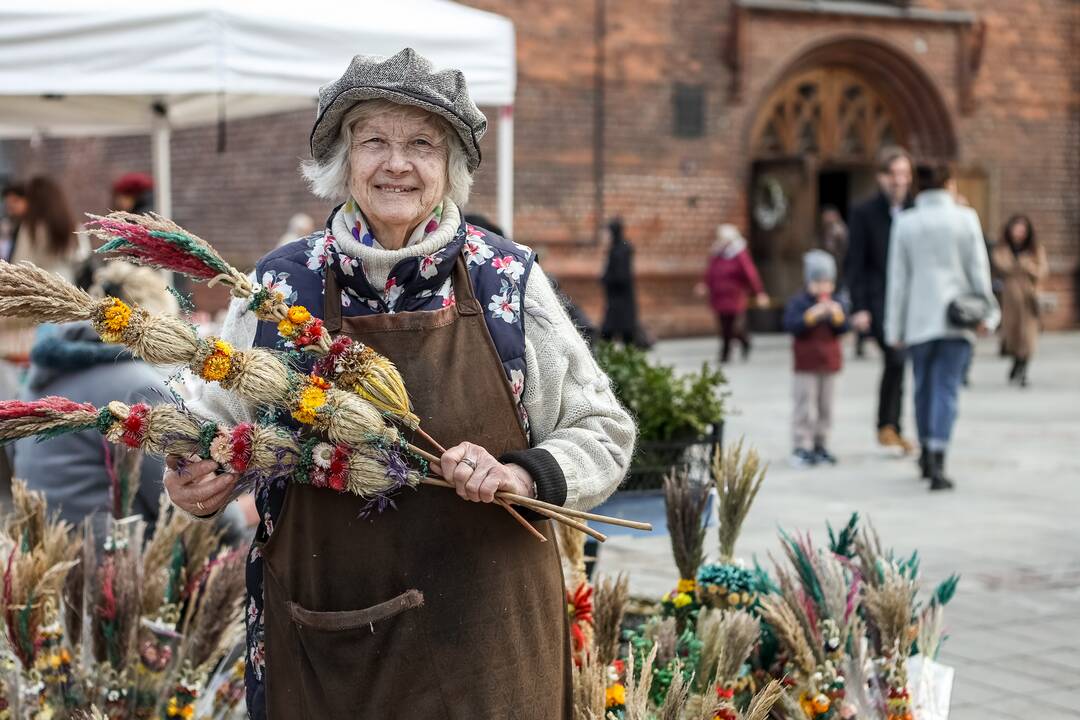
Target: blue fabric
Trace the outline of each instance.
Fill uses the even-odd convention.
[[[430,256],[403,259],[390,272],[386,286],[381,291],[371,286],[358,260],[341,254],[329,228],[276,249],[257,263],[256,278],[263,286],[281,291],[289,303],[303,305],[316,317],[324,317],[325,271],[333,271],[340,291],[342,318],[386,313],[434,311],[457,302],[452,290],[451,274],[458,256],[463,256],[488,328],[516,399],[522,424],[528,436],[528,419],[521,400],[526,379],[525,334],[523,306],[526,283],[535,257],[530,249],[488,231],[462,222],[451,242]],[[247,650],[245,677],[248,711],[252,718],[266,717],[263,667],[263,564],[260,547],[269,539],[284,502],[287,478],[280,478],[256,489],[256,503],[261,518],[247,564]],[[285,348],[273,323],[259,322],[254,343],[256,347]],[[309,371],[315,359],[297,360]],[[292,422],[289,418],[279,416],[277,423]]]
[[[921,445],[931,452],[947,450],[958,411],[958,398],[965,368],[971,356],[973,346],[966,340],[959,337],[933,340],[911,346],[909,352],[912,362],[915,381],[915,406],[917,426]]]

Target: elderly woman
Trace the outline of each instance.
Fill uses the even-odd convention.
[[[570,718],[571,666],[563,584],[555,542],[540,543],[492,501],[497,491],[509,491],[580,509],[596,505],[615,489],[629,464],[635,428],[567,317],[530,249],[461,221],[486,124],[457,70],[434,71],[429,62],[408,48],[386,61],[357,56],[342,78],[322,88],[305,176],[318,196],[338,201],[324,230],[275,250],[258,262],[256,277],[324,318],[328,330],[368,344],[398,365],[426,430],[448,447],[438,467],[461,495],[428,488],[403,494],[379,515],[358,498],[298,484],[265,487],[258,498],[262,522],[250,556],[247,677],[249,710],[254,718]],[[173,457],[164,480],[173,502],[193,514],[206,515],[223,505],[235,480],[210,461],[185,463]],[[255,321],[237,302],[226,319],[225,337],[236,346],[276,346],[275,327]],[[208,387],[201,410],[231,422],[246,419],[250,412]],[[551,523],[536,520],[534,526],[551,539]]]

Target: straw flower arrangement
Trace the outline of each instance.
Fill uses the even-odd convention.
[[[248,301],[248,308],[258,319],[276,324],[279,335],[289,346],[321,357],[317,372],[339,387],[354,393],[413,430],[419,430],[419,419],[412,411],[405,385],[396,369],[389,360],[362,343],[354,343],[348,338],[331,339],[321,319],[315,317],[303,306],[287,304],[281,293],[252,282],[247,276],[226,262],[209,243],[172,222],[154,214],[143,215],[115,212],[105,217],[92,215],[90,234],[105,241],[98,251],[148,266],[184,274],[196,281],[205,281],[212,285],[219,282],[228,287],[233,296]]]

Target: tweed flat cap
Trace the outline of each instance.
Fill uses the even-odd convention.
[[[370,99],[383,99],[396,103],[418,107],[439,115],[449,122],[461,139],[466,152],[470,171],[475,170],[481,162],[479,143],[487,128],[487,119],[470,98],[463,73],[455,69],[434,70],[432,63],[411,48],[406,48],[392,57],[384,59],[374,56],[356,55],[341,78],[320,88],[317,115],[310,137],[311,156],[317,161],[326,160],[338,139],[342,118],[357,102]]]

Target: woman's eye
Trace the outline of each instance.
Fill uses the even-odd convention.
[[[422,138],[414,140],[414,144],[421,147],[432,147],[432,144],[427,140]]]
[[[368,145],[377,145],[383,143],[383,140],[380,138],[369,138],[362,143]]]

